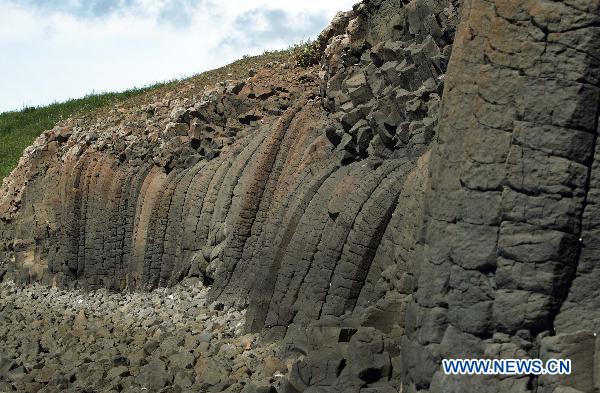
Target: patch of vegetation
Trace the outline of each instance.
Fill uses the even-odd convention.
[[[151,102],[170,91],[180,89],[185,85],[188,94],[200,92],[206,87],[226,79],[239,79],[247,77],[249,68],[259,68],[269,63],[278,61],[284,62],[289,60],[293,49],[280,51],[269,51],[257,56],[245,56],[241,59],[223,67],[196,75],[189,78],[162,83],[117,93],[91,94],[83,98],[71,100],[42,107],[29,107],[19,111],[0,113],[0,181],[14,169],[25,148],[30,145],[44,131],[52,128],[60,121],[72,116],[103,116],[112,105],[118,104],[126,108],[131,108],[142,104]]]
[[[307,40],[309,41],[304,41],[291,47],[292,55],[296,65],[302,67],[310,67],[319,63],[322,56],[322,52],[320,46],[316,40]]]

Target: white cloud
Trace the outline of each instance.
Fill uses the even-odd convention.
[[[193,74],[228,63],[247,54],[257,54],[266,49],[280,49],[300,40],[316,36],[337,11],[350,9],[355,0],[305,0],[301,1],[231,0],[117,0],[115,8],[96,10],[98,15],[76,8],[84,3],[79,1],[61,2],[61,8],[35,5],[33,0],[25,5],[8,0],[0,0],[0,111],[18,109],[25,105],[41,105],[56,101],[82,96],[93,91],[118,91],[155,82]],[[70,11],[69,6],[78,11]]]

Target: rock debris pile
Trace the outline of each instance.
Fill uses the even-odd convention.
[[[110,293],[105,290],[89,292],[67,291],[36,285],[21,288],[8,281],[0,284],[0,374],[0,391],[43,392],[69,391],[74,392],[134,392],[147,391],[180,392],[249,392],[273,382],[287,374],[288,366],[276,356],[276,348],[272,346],[258,346],[256,334],[243,334],[244,313],[220,304],[207,304],[208,289],[196,280],[185,280],[178,285],[145,293]]]
[[[435,134],[439,107],[443,89],[443,81],[450,55],[457,22],[458,2],[444,1],[431,2],[415,1],[413,6],[403,7],[399,4],[367,3],[357,5],[352,11],[338,14],[332,23],[319,37],[322,43],[327,41],[321,75],[323,79],[322,88],[326,108],[341,122],[342,129],[328,128],[327,134],[332,143],[346,151],[348,160],[370,156],[382,159],[397,157],[417,158],[424,153]],[[389,29],[371,29],[369,25],[376,18],[383,18]]]

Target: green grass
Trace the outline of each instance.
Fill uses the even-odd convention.
[[[291,46],[290,49],[292,53],[292,57],[297,65],[301,67],[309,67],[318,64],[321,58],[322,54],[318,41],[314,40],[307,40]]]
[[[101,116],[106,109],[117,103],[127,107],[134,107],[151,101],[171,90],[176,90],[186,84],[188,95],[201,91],[207,86],[226,79],[237,79],[246,77],[250,68],[258,68],[270,62],[279,61],[288,61],[292,53],[292,48],[287,50],[272,52],[267,52],[259,56],[245,56],[241,59],[223,67],[202,73],[186,79],[167,82],[116,93],[91,94],[85,97],[42,107],[31,107],[18,111],[0,113],[0,183],[15,167],[25,148],[30,145],[44,131],[52,128],[60,121],[72,116]]]

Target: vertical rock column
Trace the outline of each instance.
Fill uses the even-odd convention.
[[[599,96],[598,24],[600,20],[599,1],[549,1],[469,0],[462,3],[462,17],[447,75],[440,118],[438,141],[432,152],[425,211],[426,230],[423,260],[420,267],[417,292],[406,313],[406,332],[403,341],[403,375],[406,391],[458,392],[471,391],[529,391],[538,383],[527,376],[499,379],[481,376],[455,377],[442,375],[440,359],[458,357],[524,357],[537,355],[536,338],[554,334],[554,320],[571,286],[580,254],[581,219],[589,189],[589,180],[596,140]]]

